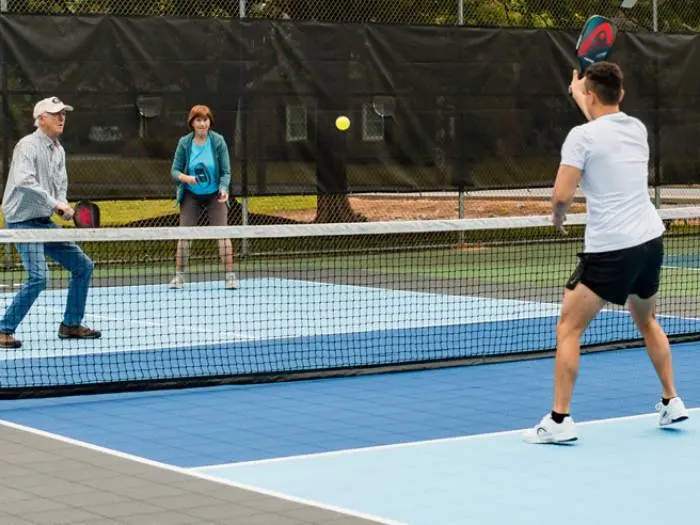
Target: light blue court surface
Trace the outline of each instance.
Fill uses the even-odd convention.
[[[492,525],[549,523],[553,521],[552,510],[564,513],[559,519],[568,525],[623,524],[695,523],[693,503],[697,496],[696,472],[700,467],[700,411],[694,411],[688,425],[678,430],[655,429],[656,417],[649,416],[581,425],[580,434],[584,441],[579,445],[551,447],[524,445],[518,432],[473,436],[448,440],[237,465],[197,469],[202,473],[291,496],[364,513],[394,522],[416,525]]]
[[[580,441],[570,446],[531,446],[520,441],[519,430],[537,423],[551,404],[552,359],[547,359],[406,373],[287,383],[0,402],[0,418],[151,460],[187,468],[210,477],[381,518],[386,523],[445,525],[526,525],[552,521],[550,509],[560,501],[566,525],[613,524],[654,525],[661,523],[696,524],[693,508],[700,462],[700,412],[696,408],[685,426],[672,432],[655,428],[655,416],[613,419],[650,413],[658,398],[659,384],[643,349],[583,355],[573,412],[578,421],[607,420],[580,426]],[[700,342],[674,346],[677,385],[689,407],[700,407]]]
[[[222,282],[189,283],[183,290],[172,290],[166,284],[100,287],[91,289],[85,322],[103,331],[102,339],[87,341],[62,341],[55,336],[64,310],[66,290],[43,293],[16,333],[25,346],[0,353],[0,387],[12,387],[72,384],[80,383],[283,372],[491,355],[529,352],[553,348],[559,304],[418,292],[294,280],[265,278],[242,280],[240,290],[224,290]],[[607,342],[613,332],[618,339],[636,339],[640,336],[626,311],[606,311],[597,317],[585,335],[583,344]],[[666,316],[659,318],[669,334],[700,332],[700,319]],[[6,307],[13,293],[3,293],[0,300]]]

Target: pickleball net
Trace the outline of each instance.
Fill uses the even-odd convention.
[[[123,228],[40,230],[0,229],[0,238],[6,253],[0,284],[4,311],[27,277],[14,244],[76,242],[95,262],[84,324],[103,333],[98,340],[59,339],[57,331],[65,310],[69,274],[50,262],[51,280],[15,333],[23,347],[0,350],[0,394],[5,398],[245,382],[270,381],[352,374],[368,371],[447,366],[545,355],[555,349],[555,331],[563,285],[577,264],[576,253],[582,249],[585,215],[571,215],[568,222],[569,236],[560,235],[545,216],[434,221],[173,228]],[[700,207],[660,209],[667,228],[664,267],[658,317],[672,341],[700,338]],[[640,346],[641,337],[626,310],[611,305],[598,316],[584,335],[583,346],[591,350]],[[178,239],[189,241],[189,256],[182,287],[172,288]],[[220,242],[231,242],[238,288],[229,290],[220,254]]]

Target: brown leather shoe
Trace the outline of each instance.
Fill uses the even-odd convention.
[[[19,340],[15,339],[12,334],[0,333],[0,347],[5,348],[19,348],[23,345]]]
[[[59,329],[58,336],[62,339],[96,339],[101,337],[101,332],[84,326],[69,326],[61,323]]]

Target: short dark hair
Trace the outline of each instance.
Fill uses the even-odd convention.
[[[609,62],[599,62],[591,65],[585,72],[586,82],[586,88],[596,94],[601,103],[605,105],[614,105],[619,103],[623,87],[623,82],[624,78],[621,68],[616,64]]]

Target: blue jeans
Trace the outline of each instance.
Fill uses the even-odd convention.
[[[45,256],[50,257],[71,273],[66,307],[63,320],[64,325],[79,326],[83,320],[89,287],[95,263],[74,243],[68,241],[51,243],[21,243],[16,246],[29,277],[12,301],[0,323],[0,333],[13,334],[49,281],[49,273]],[[60,227],[48,219],[34,219],[25,222],[7,223],[6,229],[47,229]]]

